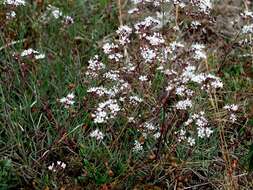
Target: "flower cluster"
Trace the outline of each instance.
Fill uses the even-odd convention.
[[[35,58],[36,60],[40,59],[44,59],[45,58],[45,54],[42,54],[35,50],[31,48],[25,50],[19,55],[22,57],[31,56]]]
[[[16,12],[14,11],[9,11],[11,12],[7,12],[6,15],[6,19],[12,19],[16,17]]]
[[[119,52],[119,46],[117,44],[111,43],[107,43],[103,45],[103,49],[105,54],[107,54],[109,59],[116,61],[114,62],[119,62],[122,57],[123,59],[123,55]]]
[[[194,55],[193,57],[197,60],[204,59],[208,58],[207,57],[204,51],[202,50],[206,47],[204,45],[200,44],[193,44],[192,47],[193,53],[194,51]]]
[[[98,55],[96,55],[91,59],[90,59],[88,63],[89,63],[89,67],[88,65],[86,75],[93,77],[97,77],[98,75],[98,71],[105,68],[105,65],[101,62],[98,60]]]
[[[75,97],[74,93],[69,93],[67,96],[60,99],[60,103],[62,103],[63,104],[65,108],[69,108],[71,106],[75,103],[74,99]]]
[[[128,27],[130,26],[125,25],[124,26],[120,26],[116,32],[119,36],[119,42],[121,45],[125,45],[129,43],[130,43],[129,36],[130,36],[132,32],[132,28]]]
[[[200,11],[204,13],[209,14],[211,9],[212,9],[212,5],[211,0],[191,0],[191,2],[193,5],[198,7]]]
[[[135,140],[133,150],[135,152],[141,152],[143,150],[143,146],[139,141]]]
[[[66,164],[65,163],[61,161],[57,161],[56,163],[53,162],[52,164],[48,166],[48,169],[51,171],[56,172],[62,170],[64,170],[66,168]]]
[[[104,134],[98,129],[95,130],[90,133],[90,137],[95,138],[97,139],[95,140],[103,140],[104,136]]]
[[[188,120],[184,122],[183,126],[186,129],[181,129],[180,131],[176,132],[176,134],[178,137],[178,141],[180,142],[184,141],[188,143],[191,146],[195,145],[196,139],[197,138],[202,138],[200,139],[209,138],[213,132],[213,130],[208,126],[209,124],[208,120],[204,117],[204,113],[202,110],[200,113],[191,115],[188,119]],[[190,129],[186,130],[188,128]]]
[[[228,111],[229,115],[229,120],[233,123],[235,123],[237,119],[236,112],[238,111],[239,107],[238,105],[232,104],[230,105],[225,105],[223,108]]]
[[[180,41],[173,36],[166,35],[166,32],[160,32],[161,28],[165,27],[162,16],[158,12],[157,16],[149,15],[142,19],[134,21],[134,23],[120,26],[116,32],[115,37],[105,42],[102,47],[103,53],[109,59],[104,59],[103,64],[98,55],[90,59],[89,64],[87,68],[86,75],[91,77],[87,81],[89,85],[87,92],[93,95],[91,101],[95,103],[96,107],[91,114],[94,124],[112,125],[117,118],[123,118],[128,122],[127,125],[138,131],[146,141],[150,138],[155,139],[161,137],[161,133],[160,128],[162,124],[156,112],[162,104],[166,111],[165,117],[168,117],[171,113],[176,114],[188,113],[190,117],[182,119],[185,123],[180,130],[176,130],[179,141],[186,142],[191,146],[195,145],[197,137],[202,139],[211,137],[213,131],[204,115],[204,111],[197,114],[191,114],[196,106],[195,95],[202,93],[208,94],[223,88],[223,84],[220,78],[204,70],[201,64],[205,64],[207,60],[206,46],[201,42],[196,41],[192,42],[182,39]],[[163,1],[133,0],[134,7],[127,12],[130,14],[139,13],[145,5],[149,5],[160,6],[160,2],[167,3],[172,3],[183,8],[187,6],[197,6],[200,14],[209,14],[212,7],[211,1]],[[161,92],[156,89],[156,81],[158,76],[162,76],[163,80],[160,89],[170,101],[163,101],[156,94]],[[143,143],[135,140],[133,151],[140,152],[143,148]],[[97,129],[92,136],[98,139],[103,139],[104,136]],[[201,26],[201,21],[194,21],[191,26],[196,28]],[[171,17],[174,12],[163,13]],[[142,118],[142,113],[145,113],[145,118]],[[94,84],[100,84],[95,87]],[[195,88],[191,88],[194,84]]]
[[[22,5],[23,6],[27,5],[25,4],[27,3],[23,0],[4,0],[3,3],[5,5],[20,6]]]
[[[114,99],[110,99],[104,102],[100,103],[99,103],[98,107],[92,116],[94,119],[94,123],[103,123],[110,119],[116,118],[115,117],[120,110],[120,108],[117,102],[118,101]]]
[[[66,24],[72,24],[74,23],[74,19],[70,16],[68,15],[64,15],[64,13],[57,7],[50,5],[48,5],[46,10],[44,14],[42,16],[42,21],[44,21],[44,22],[50,19],[50,17],[53,17],[55,19],[62,19],[62,22]]]

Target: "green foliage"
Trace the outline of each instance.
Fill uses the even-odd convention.
[[[249,170],[252,171],[253,171],[253,143],[250,147],[249,151],[248,156]]]
[[[1,190],[14,188],[16,186],[17,182],[17,176],[16,176],[12,167],[12,161],[7,159],[5,160],[0,160],[0,188]]]

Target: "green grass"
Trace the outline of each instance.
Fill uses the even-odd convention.
[[[100,125],[104,131],[114,131],[103,143],[87,137],[92,129],[97,127],[91,120],[90,114],[94,106],[94,102],[87,100],[87,84],[85,76],[85,69],[90,58],[96,54],[101,54],[100,44],[106,36],[110,36],[118,26],[117,5],[111,1],[105,0],[89,0],[65,1],[56,0],[54,1],[46,1],[40,6],[34,3],[22,8],[17,8],[17,17],[12,21],[1,21],[0,46],[1,47],[13,41],[24,40],[24,41],[2,49],[0,53],[0,69],[1,75],[0,92],[1,96],[0,103],[0,189],[44,189],[77,188],[96,189],[109,184],[116,189],[144,189],[150,185],[152,189],[163,187],[172,188],[177,176],[193,176],[190,180],[202,183],[197,174],[204,176],[213,183],[218,183],[224,173],[224,164],[217,160],[213,162],[214,158],[222,157],[219,136],[219,128],[215,129],[213,138],[207,141],[199,139],[196,146],[192,149],[184,145],[173,146],[176,138],[170,133],[168,142],[164,147],[159,161],[149,158],[153,153],[149,151],[154,144],[152,140],[145,142],[144,151],[141,155],[132,153],[131,148],[135,139],[140,138],[140,134],[134,127],[126,128],[126,121],[119,119],[112,123],[110,128]],[[219,106],[228,103],[237,103],[243,107],[238,125],[234,128],[227,123],[221,123],[229,128],[226,132],[228,142],[233,136],[236,149],[229,143],[230,152],[241,164],[238,170],[238,175],[242,172],[246,172],[248,168],[252,168],[252,111],[252,78],[248,75],[253,72],[252,67],[246,68],[244,63],[251,61],[237,59],[238,64],[225,65],[220,74],[225,85],[225,89],[216,95],[220,98]],[[44,25],[41,19],[42,11],[50,3],[58,7],[66,14],[74,17],[74,24],[65,27],[58,19]],[[46,59],[36,61],[16,59],[11,55],[16,52],[20,52],[29,46],[47,55]],[[70,111],[63,108],[58,100],[70,92],[74,90],[76,97],[76,104]],[[162,74],[158,72],[152,84],[152,89],[159,98],[165,82]],[[53,173],[46,168],[58,159],[68,164],[65,172]],[[199,103],[196,110],[202,107],[209,108],[208,116],[214,117],[215,113],[206,100],[207,94],[201,94],[195,98]],[[214,72],[222,58],[212,56],[207,62]],[[0,13],[8,10],[0,4]],[[244,187],[252,188],[252,182],[244,185]],[[150,113],[139,113],[144,118]],[[213,164],[219,165],[213,170]],[[161,113],[161,121],[165,115]],[[0,19],[5,17],[1,13]],[[137,114],[138,110],[132,113]]]

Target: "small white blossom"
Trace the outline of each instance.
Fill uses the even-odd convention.
[[[71,93],[67,95],[67,96],[60,99],[60,103],[64,104],[65,109],[66,108],[69,108],[71,106],[76,102],[73,100],[75,96],[74,97],[74,93]]]
[[[153,35],[148,36],[144,37],[148,40],[151,45],[156,46],[162,44],[166,43],[165,42],[165,41],[160,33],[155,32]]]
[[[153,135],[155,139],[157,139],[162,135],[160,134],[162,133],[158,132]]]
[[[156,129],[155,125],[153,123],[149,122],[148,122],[144,124],[144,128],[150,131],[152,131]]]
[[[139,12],[139,9],[138,8],[134,8],[129,10],[128,9],[128,14],[133,14]]]
[[[232,105],[225,105],[224,108],[225,109],[229,111],[234,111],[234,112],[238,111],[239,106],[235,104],[230,104]]]
[[[212,9],[212,5],[211,0],[191,0],[191,3],[199,8],[200,11],[206,14],[209,14],[210,10]]]
[[[229,120],[233,123],[235,123],[236,119],[237,121],[237,116],[233,113],[231,113],[229,117]]]
[[[134,117],[128,117],[128,122],[131,122],[129,123],[134,122]]]
[[[99,61],[98,56],[99,55],[96,55],[88,61],[89,65],[87,68],[88,72],[87,70],[86,75],[94,77],[97,77],[98,75],[98,71],[103,70],[101,69],[105,69],[105,65],[101,62]]]
[[[70,16],[64,16],[63,19],[64,17],[64,22],[68,24],[73,24],[74,23],[74,19]]]
[[[18,6],[22,5],[25,6],[26,2],[23,0],[4,0],[3,3],[5,5],[9,5]]]
[[[207,137],[208,139],[213,132],[210,128],[206,127],[198,127],[197,129],[198,137],[202,138]]]
[[[135,140],[134,146],[133,149],[134,152],[139,152],[143,150],[143,146],[142,145],[139,141]]]
[[[54,163],[52,163],[52,164],[48,166],[48,169],[52,171],[54,167]]]
[[[249,24],[251,25],[244,25],[242,29],[242,33],[245,34],[253,33],[253,24]]]
[[[137,96],[130,96],[129,98],[131,103],[135,104],[143,102],[143,99]]]
[[[23,57],[24,57],[28,56],[33,55],[36,60],[40,59],[44,59],[45,58],[45,54],[41,54],[37,51],[31,48],[30,48],[28,49],[27,49],[22,52],[21,52],[20,56]]]
[[[194,146],[195,144],[195,139],[191,137],[189,137],[187,138],[187,142],[188,142],[190,146]]]
[[[202,44],[194,44],[192,45],[192,49],[194,52],[194,57],[193,55],[194,59],[198,60],[202,59],[206,59],[207,58],[206,54],[203,49],[206,47]]]
[[[116,32],[119,36],[119,42],[122,46],[123,45],[130,43],[129,36],[130,36],[132,32],[132,28],[128,27],[130,26],[124,25],[122,26],[120,26]]]
[[[143,33],[141,32],[151,28],[161,24],[162,23],[158,20],[150,16],[149,16],[145,18],[144,21],[139,22],[134,25],[134,27],[136,31],[137,34]]]
[[[191,22],[191,26],[193,29],[197,29],[199,25],[200,27],[201,25],[202,24],[198,21],[193,21]]]
[[[148,80],[147,76],[143,76],[143,75],[139,77],[139,80],[143,82],[147,81]]]
[[[185,45],[179,42],[173,41],[174,42],[170,43],[170,50],[171,52],[175,51],[180,48],[183,48],[184,46]]]
[[[16,12],[15,11],[11,11],[6,13],[6,17],[7,19],[11,19],[16,17]]]
[[[90,133],[90,137],[95,138],[98,140],[103,140],[104,136],[104,134],[98,129],[94,130],[94,131]]]
[[[55,163],[52,163],[52,164],[48,166],[48,169],[51,171],[56,172],[63,169],[63,171],[66,167],[66,164],[65,163],[61,161],[57,161],[55,165]]]
[[[146,48],[142,48],[140,49],[142,58],[144,59],[146,63],[152,63],[156,57],[157,56],[155,50],[145,47]]]
[[[185,140],[186,138],[186,131],[183,129],[182,129],[178,132],[176,133],[179,133],[178,140],[180,142]]]
[[[112,99],[110,99],[104,102],[100,103],[99,103],[98,107],[95,112],[95,113],[91,115],[94,117],[94,123],[103,123],[107,121],[109,119],[113,119],[117,114],[120,110],[120,108],[116,100]]]
[[[187,108],[191,108],[192,106],[192,101],[188,99],[184,100],[182,100],[178,102],[177,101],[176,107],[177,109],[182,110],[187,110]]]

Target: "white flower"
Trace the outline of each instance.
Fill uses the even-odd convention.
[[[128,117],[128,122],[131,122],[129,123],[134,122],[134,117]]]
[[[191,137],[189,137],[187,138],[187,142],[188,142],[190,146],[194,146],[195,144],[195,139]]]
[[[135,140],[134,146],[133,149],[134,152],[139,152],[143,150],[143,146],[142,145],[139,141]]]
[[[61,168],[64,169],[66,168],[66,164],[65,163],[61,161],[57,161],[55,165],[55,163],[53,163],[49,166],[48,167],[49,170],[55,172]]]
[[[144,124],[144,128],[146,128],[148,130],[152,131],[156,129],[155,125],[153,123],[149,122],[148,122]]]
[[[23,5],[23,6],[27,3],[23,0],[4,0],[3,3],[5,6],[6,4],[9,5],[18,6]]]
[[[35,59],[37,60],[40,59],[44,59],[45,58],[45,54],[38,54],[40,55],[35,55]]]
[[[74,23],[74,19],[70,16],[64,16],[64,22],[68,24],[73,24]]]
[[[130,42],[129,37],[130,36],[132,32],[132,28],[128,27],[130,26],[124,25],[122,26],[120,26],[116,32],[119,36],[119,43],[122,45],[124,45]]]
[[[21,52],[20,56],[23,57],[30,56],[28,55],[33,55],[36,60],[39,59],[44,59],[45,58],[45,54],[41,54],[37,51],[31,48],[30,48],[28,49],[27,49],[22,52]]]
[[[229,111],[234,111],[234,112],[238,111],[239,106],[234,104],[230,104],[232,105],[225,105],[223,108]]]
[[[154,34],[150,36],[148,36],[144,37],[148,40],[151,45],[156,46],[162,44],[166,43],[165,42],[165,41],[160,33],[154,33]]]
[[[61,166],[64,170],[66,168],[66,164],[63,162],[62,162]]]
[[[21,54],[20,53],[21,57],[27,56],[33,54],[38,54],[39,52],[35,50],[34,50],[31,48],[24,50]]]
[[[101,69],[105,69],[105,65],[101,62],[98,59],[98,55],[96,55],[88,61],[89,65],[87,68],[88,70],[86,73],[86,75],[93,77],[97,77],[98,75],[98,71],[103,70]]]
[[[210,128],[206,127],[198,127],[197,129],[198,137],[202,138],[207,137],[208,139],[213,132]]]
[[[153,135],[155,139],[157,139],[162,135],[160,134],[162,133],[158,132]]]
[[[98,129],[94,130],[94,131],[90,133],[90,137],[95,138],[98,140],[103,140],[104,136],[104,134]]]
[[[115,81],[119,81],[120,80],[119,77],[120,77],[118,73],[118,71],[114,71],[112,70],[104,74],[104,77],[111,80]]]
[[[249,24],[251,25],[244,25],[242,29],[242,33],[244,34],[253,33],[253,24]]]
[[[191,3],[199,8],[200,11],[206,14],[208,14],[212,8],[212,4],[210,0],[191,0]]]
[[[184,96],[187,89],[185,86],[182,85],[176,88],[176,94],[180,96]]]
[[[150,28],[161,24],[162,23],[158,20],[150,16],[149,16],[145,18],[144,21],[139,22],[134,25],[134,27],[136,31],[137,34],[140,34],[141,32],[141,30],[145,30]]]
[[[57,19],[62,18],[62,22],[67,23],[65,24],[70,24],[74,23],[74,19],[70,16],[62,14],[64,13],[58,8],[54,6],[50,5],[47,7],[47,11],[42,17],[43,19],[47,19],[46,16],[47,18],[48,14],[51,14],[53,18]]]
[[[193,29],[197,29],[199,25],[200,27],[201,25],[202,24],[198,21],[193,21],[191,22],[191,26]]]
[[[98,107],[95,112],[96,113],[92,114],[92,117],[94,117],[94,123],[103,123],[107,121],[109,119],[113,119],[121,109],[120,108],[116,100],[112,99],[110,99],[104,102],[100,103],[99,103]]]
[[[188,99],[184,100],[182,100],[178,102],[177,101],[176,107],[177,109],[182,110],[187,110],[187,108],[191,108],[192,106],[192,101]]]
[[[130,96],[129,98],[131,103],[135,104],[143,102],[143,99],[137,96]]]
[[[67,95],[67,96],[60,99],[60,103],[64,104],[65,109],[66,108],[69,108],[71,106],[76,102],[73,100],[75,96],[73,95],[75,94],[71,93]]]
[[[103,50],[105,54],[110,54],[113,50],[118,48],[118,45],[113,43],[105,43],[103,46]]]
[[[139,80],[143,82],[148,80],[147,76],[145,76],[141,75],[139,78]]]
[[[213,132],[210,128],[206,127],[205,130],[206,136],[208,139]]]
[[[134,8],[129,10],[128,9],[128,14],[133,14],[138,12],[140,10],[138,8]]]
[[[17,17],[16,16],[16,15],[15,11],[11,11],[6,13],[6,18],[9,19]]]
[[[48,168],[51,172],[52,171],[54,167],[54,163],[52,163],[52,164],[48,166]]]
[[[229,119],[232,123],[235,123],[236,119],[237,121],[237,116],[233,113],[231,113]]]
[[[140,51],[141,51],[141,55],[147,64],[148,63],[154,62],[153,61],[156,57],[156,52],[152,49],[145,47],[146,48],[141,48]]]
[[[179,133],[178,140],[180,142],[186,139],[186,131],[183,129],[182,129],[178,132],[176,133]]]
[[[194,59],[198,60],[202,59],[206,59],[207,58],[206,54],[203,49],[206,47],[202,44],[194,44],[193,43],[192,48],[195,54],[194,55]]]

